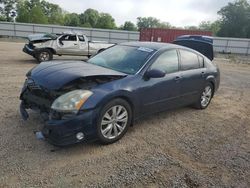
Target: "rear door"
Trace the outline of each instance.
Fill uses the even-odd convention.
[[[81,55],[89,55],[89,44],[87,38],[82,35],[78,35],[79,45],[79,50],[80,48],[79,53]]]
[[[181,100],[183,104],[190,104],[198,100],[200,94],[204,86],[205,82],[206,74],[206,70],[204,67],[204,61],[203,57],[196,53],[188,50],[180,49],[179,52],[181,62],[180,64],[181,78],[182,76],[181,86],[180,93],[181,91],[182,100]]]

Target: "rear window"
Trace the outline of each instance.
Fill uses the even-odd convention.
[[[184,50],[180,50],[181,62],[181,70],[185,70],[198,69],[200,67],[200,63],[199,62],[198,57],[195,53],[188,51]]]
[[[65,35],[61,37],[60,40],[63,41],[76,41],[77,40],[76,35]]]
[[[79,41],[84,42],[85,42],[85,40],[83,36],[82,35],[78,35]]]

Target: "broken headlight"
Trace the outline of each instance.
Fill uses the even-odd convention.
[[[86,100],[94,93],[88,90],[75,90],[70,92],[69,92],[57,98],[53,103],[51,107],[53,110],[61,112],[66,112],[77,113],[81,107],[86,101]]]

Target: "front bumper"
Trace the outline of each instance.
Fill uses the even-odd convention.
[[[23,52],[32,56],[35,56],[35,52],[34,49],[30,48],[28,44],[24,44],[26,45],[23,47]]]
[[[45,124],[41,132],[45,139],[46,140],[50,143],[56,146],[65,146],[75,144],[81,142],[85,142],[93,140],[97,139],[96,138],[96,124],[97,110],[90,110],[86,111],[83,111],[78,114],[66,119],[55,120],[51,119],[45,122]],[[28,114],[22,101],[21,105],[20,106],[20,112],[23,118],[24,119],[28,117]],[[81,140],[77,139],[76,134],[78,133],[81,132],[84,134],[84,138]]]

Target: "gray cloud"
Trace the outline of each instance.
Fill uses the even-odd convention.
[[[163,21],[169,22],[173,25],[178,26],[194,25],[198,25],[201,21],[205,20],[209,20],[214,21],[217,17],[217,11],[222,7],[226,5],[231,0],[184,0],[180,1],[172,0],[114,0],[69,0],[48,0],[50,2],[58,4],[67,11],[81,13],[88,8],[92,8],[97,10],[101,12],[106,12],[111,14],[115,18],[117,25],[122,25],[125,21],[129,20],[135,23],[137,17],[152,16],[157,18]]]

